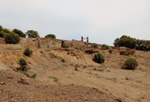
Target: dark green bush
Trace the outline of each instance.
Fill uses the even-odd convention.
[[[56,39],[56,36],[53,34],[48,34],[44,37],[47,38],[52,38]]]
[[[61,60],[64,64],[65,60],[63,57]]]
[[[6,43],[11,44],[15,44],[19,42],[20,40],[19,35],[13,32],[10,33],[5,35],[4,38],[6,42]]]
[[[150,40],[141,40],[133,38],[129,36],[123,35],[122,37],[115,39],[114,43],[115,47],[127,47],[133,49],[142,50],[146,51],[150,51]]]
[[[15,32],[17,34],[21,37],[26,37],[26,33],[25,35],[21,30],[15,29],[12,31]]]
[[[0,37],[4,38],[6,34],[9,34],[3,31],[0,31]]]
[[[103,44],[101,48],[103,50],[109,50],[110,49],[109,45]]]
[[[125,61],[124,65],[126,69],[135,69],[138,65],[138,63],[135,58],[129,58]]]
[[[3,28],[0,24],[0,30],[1,32]]]
[[[5,33],[9,33],[11,32],[7,29],[2,29],[2,31],[4,31]]]
[[[105,60],[104,56],[100,51],[98,54],[97,52],[94,56],[94,61],[98,63],[103,63]]]
[[[28,69],[28,64],[25,58],[23,57],[22,56],[19,60],[19,64],[21,67],[20,71],[21,70],[22,71],[27,71]]]
[[[25,33],[27,34],[29,38],[35,38],[40,37],[37,31],[31,30],[29,30]]]
[[[25,55],[27,56],[31,56],[32,54],[32,50],[28,47],[27,47],[24,52]]]

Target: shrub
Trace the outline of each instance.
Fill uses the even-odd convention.
[[[6,43],[11,44],[15,44],[19,42],[20,40],[19,35],[13,32],[9,33],[11,34],[6,34],[4,37],[4,38],[6,42]]]
[[[94,56],[94,61],[98,63],[102,63],[106,60],[105,59],[103,54],[99,52],[100,53],[96,53]]]
[[[101,48],[102,50],[106,50],[110,49],[109,45],[103,44]]]
[[[62,48],[68,48],[67,44],[65,43],[63,43],[62,46]]]
[[[91,47],[94,48],[98,48],[98,45],[94,43],[94,45],[93,43]]]
[[[27,47],[24,52],[25,55],[27,56],[31,56],[32,52],[32,50],[28,47]]]
[[[37,74],[30,75],[27,71],[20,71],[20,73],[21,73],[27,76],[27,77],[35,79],[37,75]]]
[[[37,31],[31,30],[29,30],[25,33],[27,34],[29,38],[35,38],[40,37]]]
[[[142,50],[146,51],[150,51],[150,40],[141,40],[133,38],[129,36],[124,35],[119,38],[115,39],[114,43],[115,47],[125,47],[133,49]]]
[[[21,67],[20,71],[21,70],[22,71],[27,71],[28,69],[28,64],[25,58],[23,57],[22,56],[19,60],[19,64]]]
[[[0,30],[1,32],[3,28],[0,24]]]
[[[6,34],[9,34],[3,31],[0,31],[0,37],[4,38]]]
[[[75,47],[76,50],[80,50],[80,48],[79,47]]]
[[[9,33],[11,32],[7,29],[2,29],[2,31],[4,31],[5,33]]]
[[[138,63],[135,58],[128,58],[125,62],[124,64],[126,69],[135,69],[138,65]]]
[[[25,35],[21,30],[15,29],[12,31],[15,32],[17,34],[21,37],[26,37],[26,33]]]
[[[52,38],[56,39],[56,36],[53,34],[48,34],[44,37],[47,38]]]
[[[61,60],[64,64],[65,60],[63,57]]]

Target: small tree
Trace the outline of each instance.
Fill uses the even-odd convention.
[[[98,63],[103,63],[105,60],[104,56],[100,51],[98,54],[97,52],[94,56],[94,61]]]
[[[31,56],[32,52],[32,50],[28,47],[27,47],[24,52],[25,55],[27,56]]]
[[[29,38],[35,38],[40,37],[37,31],[31,30],[29,30],[25,33],[27,34]]]
[[[22,56],[19,60],[19,64],[21,67],[21,71],[27,71],[28,69],[28,64],[25,58],[23,57]]]
[[[126,69],[135,69],[138,65],[138,63],[135,58],[129,58],[125,61],[124,65]]]
[[[26,37],[26,33],[25,35],[21,30],[15,29],[12,31],[15,32],[17,34],[21,37]]]
[[[48,34],[44,37],[47,38],[52,38],[56,39],[56,36],[53,34]]]
[[[4,38],[6,42],[6,43],[11,44],[15,44],[19,42],[20,40],[19,35],[13,32],[9,33],[11,34],[6,34],[4,37]]]

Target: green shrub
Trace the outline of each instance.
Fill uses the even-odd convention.
[[[79,47],[75,47],[76,50],[80,50],[80,48]]]
[[[124,64],[126,69],[135,69],[138,65],[138,63],[135,58],[128,58],[125,62]]]
[[[3,31],[0,31],[0,37],[4,38],[6,34],[9,34]]]
[[[15,32],[17,34],[21,37],[26,37],[26,33],[25,35],[21,30],[15,29],[12,31]]]
[[[60,80],[56,77],[54,76],[50,76],[48,77],[54,79],[55,82],[58,82]]]
[[[4,31],[5,33],[9,33],[11,32],[7,29],[2,29],[2,31]]]
[[[21,70],[22,71],[27,71],[28,69],[28,64],[25,58],[23,57],[22,56],[19,60],[19,64],[21,67],[20,71]]]
[[[3,28],[0,24],[0,30],[1,32]]]
[[[19,42],[20,40],[19,35],[13,32],[9,33],[11,34],[6,34],[4,37],[4,38],[6,42],[6,43],[11,44],[15,44]]]
[[[65,60],[63,57],[61,60],[64,64]]]
[[[52,38],[56,39],[56,36],[53,34],[48,34],[44,37],[47,38]]]
[[[115,47],[125,47],[133,49],[142,50],[146,51],[150,51],[150,40],[141,40],[133,38],[129,36],[124,35],[119,38],[115,39],[114,43]]]
[[[67,44],[65,43],[63,43],[62,46],[62,48],[68,48]]]
[[[103,44],[101,48],[103,50],[109,50],[110,49],[109,45]]]
[[[98,63],[103,63],[105,60],[104,56],[100,51],[98,54],[97,52],[94,56],[94,61]]]
[[[36,78],[37,74],[30,75],[27,71],[21,71],[19,72],[25,75],[30,78],[34,78],[32,79]]]
[[[35,38],[40,37],[37,31],[31,30],[29,30],[25,33],[27,34],[29,38]]]
[[[28,47],[27,47],[24,52],[25,55],[27,56],[31,56],[32,54],[32,50]]]
[[[98,45],[94,43],[94,45],[93,43],[91,47],[94,48],[98,48]]]

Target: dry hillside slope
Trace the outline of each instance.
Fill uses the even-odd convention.
[[[91,43],[85,43],[78,41],[64,41],[69,48],[62,48],[61,45],[62,40],[46,38],[42,38],[38,39],[34,38],[22,38],[20,44],[11,45],[1,42],[0,47],[0,69],[2,69],[0,72],[0,102],[78,102],[127,102],[150,102],[150,52],[139,51],[135,51],[130,49],[124,48],[118,48],[112,47],[110,53],[110,50],[101,50],[101,45],[98,45],[97,48],[93,48]],[[36,78],[32,79],[27,77],[23,74],[15,70],[20,67],[18,61],[21,56],[24,56],[27,60],[30,68],[28,71],[29,74],[37,74]],[[123,62],[129,57],[133,57],[137,59],[139,63],[138,68],[134,70],[128,70],[122,69]],[[105,58],[105,62],[102,64],[95,63],[93,60],[94,53],[99,52],[104,53]],[[28,57],[23,54],[24,50],[28,46],[32,49],[33,53],[31,57]],[[135,52],[131,55],[125,55],[126,50],[127,51]]]

